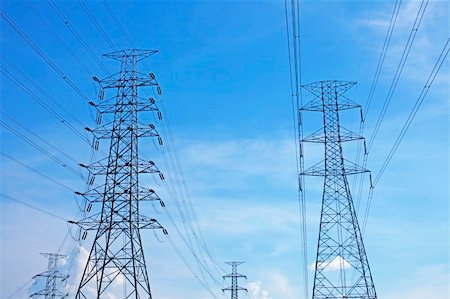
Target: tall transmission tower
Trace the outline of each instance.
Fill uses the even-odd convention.
[[[248,278],[244,275],[240,274],[237,272],[237,266],[245,262],[226,262],[226,264],[230,265],[232,268],[232,273],[223,276],[224,280],[226,278],[231,278],[231,286],[222,289],[223,292],[228,291],[230,291],[231,295],[231,299],[238,299],[238,292],[241,291],[246,291],[247,293],[247,289],[239,286],[238,283],[238,278],[243,278],[247,279]]]
[[[325,143],[325,159],[299,175],[324,176],[324,187],[322,201],[322,205],[313,290],[313,299],[332,298],[355,298],[373,299],[377,297],[358,222],[350,191],[347,175],[364,173],[369,171],[343,158],[342,142],[360,140],[364,138],[342,127],[339,119],[341,110],[353,109],[361,107],[343,95],[356,83],[352,82],[329,80],[303,85],[302,87],[314,95],[314,99],[303,106],[300,110],[321,112],[323,116],[323,128],[300,141],[302,142]]]
[[[66,298],[69,294],[61,292],[58,288],[61,285],[67,280],[68,276],[63,274],[58,270],[60,261],[61,261],[67,257],[64,255],[53,253],[40,253],[48,259],[48,263],[47,270],[33,277],[34,279],[45,278],[45,285],[43,289],[34,293],[30,295],[30,298],[43,298],[47,299]]]
[[[121,63],[120,73],[100,80],[94,76],[94,80],[100,85],[99,99],[97,103],[90,102],[97,112],[95,129],[85,128],[94,135],[93,146],[98,151],[100,140],[105,139],[109,141],[108,157],[86,166],[82,164],[89,172],[88,182],[89,188],[85,193],[76,192],[85,198],[85,211],[91,214],[77,223],[83,230],[82,239],[86,238],[87,231],[91,230],[96,231],[93,243],[75,298],[111,298],[112,296],[126,298],[152,298],[141,236],[141,229],[162,229],[165,234],[168,232],[155,220],[140,213],[140,204],[145,201],[158,201],[163,205],[160,199],[153,190],[143,186],[140,179],[144,173],[157,174],[162,180],[164,177],[152,161],[145,160],[140,157],[138,143],[144,137],[157,138],[161,144],[162,141],[154,126],[144,116],[154,114],[161,115],[153,99],[144,97],[137,92],[144,87],[155,87],[161,93],[153,73],[145,75],[139,72],[137,68],[138,62],[158,52],[153,50],[123,50],[103,55]],[[101,203],[101,209],[97,212],[91,212],[93,203]],[[94,181],[99,176],[103,179],[100,185],[95,185]],[[110,97],[104,94],[108,90],[117,91]]]

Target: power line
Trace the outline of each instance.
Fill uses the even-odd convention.
[[[186,245],[190,245],[190,249],[192,253],[195,253],[195,250],[197,250],[204,264],[206,264],[206,261],[203,255],[200,243],[202,242],[197,234],[193,225],[193,219],[189,212],[189,208],[186,203],[183,191],[184,191],[178,180],[180,175],[177,171],[180,166],[175,164],[174,159],[171,154],[171,149],[169,144],[167,152],[163,146],[162,149],[162,155],[166,166],[171,172],[175,176],[175,180],[170,180],[172,181],[171,190],[172,197],[175,201],[176,206],[181,217],[183,221],[183,225],[186,231],[187,235],[187,240]],[[194,236],[194,242],[191,238],[189,232]],[[165,126],[163,126],[164,133],[167,133]],[[176,157],[176,153],[174,151],[172,155]],[[206,243],[203,243],[203,247],[206,248]],[[192,243],[195,242],[196,249]],[[199,269],[202,274],[202,270],[200,267]],[[179,202],[181,199],[182,203]],[[195,255],[194,257],[198,259]]]
[[[92,14],[87,6],[84,1],[80,0],[77,1],[88,16],[95,26],[99,31],[103,37],[108,43],[111,48],[115,51],[117,51],[117,48],[116,48],[111,40],[103,29],[101,25],[97,22],[95,17]]]
[[[2,120],[0,120],[0,125],[2,126],[21,139],[54,161],[66,169],[78,176],[84,179],[83,175],[75,169],[67,164],[63,161],[42,147],[20,132]]]
[[[21,76],[29,83],[35,87],[38,90],[49,100],[62,111],[66,114],[70,116],[73,120],[79,124],[79,125],[84,126],[83,122],[76,116],[62,105],[61,105],[59,101],[53,97],[47,92],[36,82],[28,76],[15,65],[10,61],[0,54],[0,58],[12,69]],[[46,101],[40,100],[36,100],[37,96],[32,98],[34,99],[43,107],[48,111],[56,116],[58,120],[64,123],[67,121],[60,115],[46,104]],[[25,91],[30,94],[31,92],[26,86],[25,84],[19,84],[12,81],[20,87]],[[22,82],[9,72],[7,73],[18,82]],[[76,130],[72,125],[72,130]],[[7,69],[2,66],[2,68]]]
[[[7,297],[7,299],[11,299],[12,298],[20,292],[31,283],[34,279],[35,278],[31,278],[28,280],[23,284],[18,287],[12,294]]]
[[[364,114],[361,110],[361,119],[360,124],[359,135],[362,136],[364,131],[366,121],[365,118],[368,114],[369,109],[376,89],[381,72],[390,43],[392,36],[396,23],[400,9],[401,4],[402,0],[396,0],[390,19],[389,25],[384,40],[382,48],[380,55],[374,75],[366,102],[364,112]],[[359,185],[358,194],[356,197],[356,203],[357,211],[358,213],[361,201],[364,180],[364,174],[356,176],[354,180],[353,187],[354,192],[359,178]],[[363,165],[365,165],[367,158],[368,151],[365,143],[365,139],[363,139],[358,142],[356,158],[356,164],[359,164],[363,143],[364,143]]]
[[[43,209],[30,204],[16,198],[14,198],[8,195],[4,194],[0,192],[0,197],[4,198],[9,200],[27,207],[31,209],[35,210],[52,217],[56,219],[63,220],[61,221],[67,222],[68,220],[57,215],[51,212],[47,211]]]
[[[367,40],[367,34],[369,26],[373,11],[373,0],[370,0],[369,5],[369,7],[366,19],[366,23],[364,27],[363,40],[361,45],[359,48],[359,55],[358,59],[357,68],[356,82],[359,82],[361,67],[363,59],[363,52],[364,52]],[[358,88],[358,86],[355,87]]]
[[[418,11],[407,42],[404,49],[400,60],[393,78],[389,89],[388,94],[385,100],[381,111],[376,123],[375,128],[369,140],[368,151],[370,152],[386,112],[390,103],[403,69],[416,36],[418,29],[423,17],[427,7],[429,0],[425,1],[422,1],[420,7]]]
[[[206,265],[206,261],[203,256],[202,247],[212,264],[219,274],[223,271],[214,259],[211,254],[204,239],[199,226],[188,190],[185,181],[180,162],[177,153],[175,142],[170,127],[170,123],[166,111],[160,88],[157,93],[162,105],[163,112],[166,116],[164,121],[162,123],[163,132],[165,136],[169,136],[168,141],[166,144],[167,152],[166,154],[165,147],[161,147],[164,161],[167,168],[174,174],[175,178],[174,182],[177,188],[175,188],[172,184],[168,190],[174,199],[181,217],[182,217],[185,230],[189,230],[193,234],[195,243],[200,256]],[[192,244],[192,241],[188,233],[186,244],[194,254],[195,250]],[[201,274],[205,264],[198,264]],[[193,225],[195,223],[199,232],[198,236]],[[178,196],[183,203],[181,206],[178,200]],[[186,213],[183,212],[182,206],[186,209]],[[181,179],[182,184],[178,183]],[[186,204],[186,199],[187,197],[188,204]],[[198,259],[196,255],[193,256]]]
[[[376,89],[381,72],[385,59],[386,55],[392,36],[397,19],[400,9],[401,4],[402,0],[397,0],[395,3],[390,20],[390,21],[383,44],[380,56],[377,65],[370,89],[368,97],[366,101],[364,115],[367,115],[369,109],[374,95],[375,89]]]
[[[208,285],[202,280],[199,277],[190,265],[179,249],[175,244],[168,234],[166,236],[170,243],[173,248],[177,254],[191,273],[207,291],[211,294],[213,298],[217,299],[217,297],[212,291]]]
[[[55,2],[51,0],[47,0],[48,3],[59,17],[64,24],[66,25],[76,38],[82,45],[88,53],[106,74],[111,74],[108,70],[98,58],[95,53],[88,44],[79,33],[76,29],[71,23],[64,15],[60,9],[58,7]]]
[[[56,64],[52,62],[44,52],[27,36],[23,32],[12,20],[2,13],[2,16],[17,33],[42,57],[65,81],[83,98],[87,101],[89,101],[89,98],[83,94],[81,90],[68,78]],[[69,124],[54,110],[50,107],[43,101],[38,98],[33,92],[27,88],[16,78],[11,74],[4,69],[1,71],[11,80],[20,87],[26,92],[35,100],[43,106],[47,110],[65,125],[70,128],[73,132],[77,133],[77,137],[78,136],[89,144],[89,140],[77,132],[78,131]],[[67,21],[66,24],[79,39],[80,37],[71,25]],[[40,88],[38,89],[45,94],[50,98],[51,97]],[[95,61],[99,62],[99,60],[93,55]],[[64,111],[64,108],[60,105],[57,106]],[[73,267],[74,260],[69,264]],[[87,47],[89,51],[90,48],[85,44],[82,45]],[[57,10],[54,4],[52,7]],[[59,11],[59,15],[61,18],[61,14]],[[91,50],[90,54],[94,54]],[[77,61],[81,64],[83,62]],[[77,251],[79,253],[79,247]],[[104,68],[101,64],[99,65]],[[72,117],[75,119],[77,117]]]
[[[304,176],[299,174],[303,173],[304,166],[303,145],[303,126],[300,107],[302,106],[302,91],[300,87],[302,83],[301,52],[300,37],[300,5],[299,1],[291,0],[290,10],[291,8],[292,36],[292,55],[291,52],[291,37],[289,28],[288,5],[287,0],[285,0],[285,22],[287,38],[291,97],[293,128],[295,145],[296,163],[298,186],[299,217],[301,236],[301,249],[304,290],[305,298],[309,298],[308,291],[308,268],[307,245],[306,213],[305,190],[304,191],[305,182]]]
[[[217,265],[208,249],[200,230],[197,220],[196,221],[195,211],[191,210],[194,218],[194,222],[188,207],[193,209],[192,205],[182,172],[180,163],[176,153],[176,149],[172,135],[170,131],[170,123],[161,122],[164,135],[169,137],[168,142],[161,144],[161,151],[164,163],[169,172],[169,179],[171,183],[167,183],[167,179],[163,181],[163,184],[170,197],[173,198],[179,214],[182,220],[183,227],[186,233],[186,238],[182,235],[180,230],[176,227],[178,233],[185,244],[193,255],[197,263],[198,268],[204,280],[206,278],[203,273],[204,270],[215,280],[210,273],[210,271],[203,255],[202,248],[209,258],[216,270],[220,273],[220,269]],[[160,97],[164,114],[167,115],[164,104],[161,97]],[[197,234],[193,226],[196,222],[199,235]],[[189,205],[186,202],[184,195],[186,193]],[[184,185],[179,184],[180,178]],[[194,238],[194,242],[190,236],[191,233]],[[172,174],[174,175],[175,179],[172,179]],[[161,96],[160,91],[157,95]],[[166,116],[166,121],[168,122],[168,118]],[[173,221],[174,226],[176,226],[175,222]],[[217,280],[215,282],[217,285]]]
[[[27,132],[29,134],[40,140],[40,141],[58,152],[73,162],[77,164],[78,164],[78,161],[71,156],[66,153],[43,138],[38,135],[15,120],[10,116],[4,112],[0,110],[0,113],[5,117],[12,123],[19,127],[23,130]]]
[[[15,203],[20,204],[31,209],[35,210],[52,217],[63,221],[67,223],[69,221],[68,220],[53,213],[25,202],[16,198],[14,198],[8,195],[1,193],[0,192],[0,197],[2,197],[11,201]],[[31,278],[25,283],[17,289],[14,293],[9,296],[8,295],[8,299],[12,298],[26,287],[34,278]],[[69,266],[69,272],[72,267],[74,263],[74,259],[76,259],[77,255],[75,255],[71,262]],[[67,233],[63,243],[64,243],[67,238],[69,234],[70,233]],[[61,248],[63,244],[62,243],[58,252],[59,253]]]
[[[2,68],[1,72],[10,80],[20,88],[26,93],[35,101],[51,114],[59,121],[84,141],[89,143],[89,140],[84,136],[76,129],[65,120],[61,115],[48,105],[27,87],[17,79],[17,78],[4,68],[2,66]]]
[[[36,45],[17,25],[17,24],[2,11],[0,11],[0,14],[2,17],[20,37],[40,56],[54,71],[58,73],[61,78],[78,94],[87,102],[91,101],[73,82],[45,53],[45,52]]]
[[[102,2],[107,10],[118,26],[120,30],[125,37],[128,42],[132,47],[132,48],[136,48],[134,43],[133,41],[124,28],[119,20],[116,16],[106,0],[103,0]]]
[[[34,9],[30,2],[27,0],[23,0],[26,5],[31,11],[47,29],[55,38],[60,44],[72,57],[87,73],[91,74],[91,72],[89,69],[83,62],[74,52],[71,48],[63,39],[53,28],[45,19],[46,18],[42,17],[36,9]]]
[[[388,94],[385,100],[381,111],[376,123],[375,128],[369,140],[369,143],[367,153],[364,158],[363,167],[365,167],[367,160],[368,155],[376,137],[381,125],[390,102],[407,59],[421,22],[425,13],[429,0],[421,2],[419,9],[417,13],[410,33],[407,41],[403,50],[402,55],[393,78],[389,89]],[[368,198],[366,204],[362,227],[364,232],[366,226],[371,205],[373,194],[373,190],[374,186],[371,181],[371,186],[369,191]]]
[[[204,269],[208,272],[213,279],[214,280],[208,269],[205,261],[199,246],[198,239],[195,239],[195,247],[189,233],[194,234],[194,238],[198,238],[195,233],[194,229],[191,224],[192,220],[187,218],[186,214],[183,210],[182,206],[179,201],[179,194],[175,188],[172,184],[167,183],[167,179],[163,179],[163,185],[170,197],[174,199],[175,204],[182,221],[183,227],[186,233],[186,237],[182,234],[172,216],[167,208],[164,210],[175,228],[180,237],[194,257],[198,267],[201,275],[206,281],[206,278],[203,273]],[[173,160],[171,165],[168,161],[170,156],[162,146],[162,156],[165,164],[168,169],[171,170],[173,166]],[[197,255],[196,250],[199,250],[200,259]],[[170,181],[173,183],[173,180]],[[201,258],[203,261],[202,263]]]
[[[192,247],[191,246],[193,245],[189,245],[186,239],[181,232],[176,224],[175,220],[167,208],[163,210],[165,211],[167,216],[174,227],[178,234],[189,250],[190,252],[194,257],[198,264],[199,265],[204,269],[215,283],[220,287],[221,287],[221,283],[218,281],[216,279],[209,270],[206,265],[202,263],[202,262],[197,255]]]
[[[164,99],[160,91],[157,87],[157,93],[161,103],[162,111],[166,116],[162,122],[162,126],[164,135],[169,136],[167,145],[170,164],[165,163],[169,169],[174,168],[175,180],[184,205],[187,212],[188,222],[187,222],[197,244],[202,244],[203,249],[208,257],[213,266],[220,275],[224,272],[212,255],[208,247],[201,231],[189,191],[186,184],[177,149],[172,132],[169,118],[165,106]],[[195,225],[198,232],[198,236],[196,233],[193,225]],[[199,246],[199,253],[202,255],[202,251]],[[144,67],[148,68],[144,62]],[[183,183],[180,185],[179,180]]]
[[[5,157],[14,162],[31,171],[52,182],[69,191],[74,192],[74,190],[70,187],[56,180],[41,172],[22,162],[13,157],[6,153],[2,151],[0,151],[0,154]]]
[[[64,73],[58,72],[58,67],[54,64],[51,63],[51,61],[47,60],[45,55],[39,48],[32,46],[35,45],[31,40],[27,40],[26,38],[26,40],[32,47],[35,51],[37,51],[40,56],[56,71],[67,81],[63,74]],[[55,9],[60,17],[64,18],[61,12],[60,11],[52,1],[49,1],[50,5]],[[12,20],[9,20],[10,25],[20,34],[21,33],[20,29],[14,27],[13,24]],[[74,31],[75,31],[73,27],[71,26],[70,25],[70,29],[77,35]],[[81,36],[78,35],[78,36],[81,40]],[[66,23],[67,26],[68,24],[68,22],[64,22]],[[195,232],[193,232],[194,234],[195,236]],[[92,15],[89,16],[92,17]]]
[[[407,119],[395,141],[388,155],[383,163],[381,168],[375,178],[374,182],[374,186],[376,185],[385,171],[390,162],[403,139],[414,118],[415,117],[423,102],[438,73],[442,66],[449,52],[450,48],[449,46],[450,38],[446,42],[446,43],[437,60],[426,82]]]
[[[51,0],[47,0],[48,3],[59,17],[65,25],[66,25],[76,38],[82,45],[91,57],[104,72],[109,75],[111,74],[109,71],[99,59],[92,49],[79,33],[76,29],[69,21],[58,7],[55,2]]]

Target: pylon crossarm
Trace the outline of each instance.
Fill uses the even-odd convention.
[[[152,55],[156,54],[159,50],[136,49],[123,49],[125,50],[121,50],[104,54],[102,55],[105,57],[116,60],[121,61],[132,58],[135,59],[135,62],[138,62]]]
[[[158,137],[160,136],[157,131],[154,125],[150,123],[148,124],[137,122],[136,126],[124,128],[127,130],[134,133],[138,137]],[[84,129],[86,130],[94,135],[98,139],[111,139],[111,123],[107,123],[94,129],[87,127]]]
[[[331,80],[325,80],[323,81],[319,81],[302,85],[301,87],[317,97],[321,97],[322,96],[324,92],[328,92],[330,90],[335,93],[342,95],[343,94],[348,90],[355,85],[356,85],[356,82],[349,81]]]
[[[246,291],[246,292],[249,291],[245,288],[237,286],[234,287],[232,286],[224,288],[223,287],[222,291],[234,291],[232,290]]]
[[[93,106],[98,109],[99,112],[103,114],[112,114],[122,107],[123,107],[129,104],[125,103],[120,103],[118,104],[111,101],[104,101],[97,104],[93,103],[92,104],[91,106]],[[143,99],[135,103],[136,109],[140,112],[148,112],[159,111],[159,109],[152,98],[148,99]]]
[[[224,279],[227,278],[237,277],[242,278],[240,277],[247,279],[247,276],[241,274],[235,273],[231,273],[233,274],[228,274],[223,276]]]
[[[323,106],[321,102],[320,98],[316,98],[306,104],[299,109],[302,111],[321,112],[323,111]]]
[[[97,213],[81,220],[77,221],[75,221],[69,220],[68,223],[76,225],[85,231],[92,230],[97,230],[98,228],[98,224],[100,216],[101,218],[101,213]]]
[[[75,192],[75,194],[79,195],[86,199],[90,203],[102,202],[105,200],[102,192],[106,185],[102,184],[83,193],[79,192]],[[133,194],[138,195],[139,201],[159,201],[163,207],[164,205],[160,197],[156,193],[153,189],[144,188],[139,186],[138,190],[133,192]],[[123,196],[131,193],[129,189],[128,189],[117,190],[116,195],[119,196]],[[90,212],[92,206],[86,205],[86,212]]]
[[[340,134],[328,134],[327,137],[324,133],[323,134],[324,128],[322,128],[315,132],[302,139],[301,142],[319,143],[332,142],[340,140],[340,142],[343,142],[359,140],[364,139],[363,137],[358,134],[351,131],[342,127],[340,127]]]
[[[34,276],[33,275],[33,279],[41,277],[53,277],[58,278],[65,279],[69,276],[67,275],[65,275],[56,270],[52,270],[50,271],[46,271],[42,273],[38,274]]]
[[[323,112],[324,110],[323,104],[321,98],[317,97],[317,98],[307,103],[299,109],[302,111],[319,112]],[[346,110],[360,108],[362,107],[358,104],[348,99],[344,100],[339,102],[336,106],[332,107],[333,109],[338,111],[342,110]]]
[[[160,173],[159,169],[158,169],[153,161],[140,160],[136,162],[121,161],[116,164],[114,169],[111,169],[107,163],[106,158],[105,160],[101,160],[92,164],[88,165],[80,164],[81,167],[88,169],[91,174],[95,175],[106,175],[111,174],[118,175],[129,174],[129,167],[137,167],[138,173]]]
[[[137,137],[160,137],[159,133],[158,133],[153,124],[150,124],[146,126],[142,124],[139,124],[141,125],[134,129],[136,130]]]
[[[118,88],[124,88],[128,86],[129,86],[131,79],[125,80],[124,80],[112,78],[110,79],[105,79],[101,81],[101,87],[105,89]],[[141,76],[132,79],[135,86],[136,87],[137,87],[159,86],[153,77],[152,79],[149,75],[139,74]]]
[[[370,171],[350,161],[344,159],[344,167],[335,169],[326,169],[325,164],[325,159],[307,169],[299,175],[312,176],[322,176],[320,177],[329,176],[334,176],[351,175],[365,173],[370,172]]]
[[[167,234],[167,232],[164,228],[157,220],[149,218],[143,215],[141,215],[138,217],[138,221],[136,225],[136,228],[143,229],[159,229],[163,230],[164,234]]]

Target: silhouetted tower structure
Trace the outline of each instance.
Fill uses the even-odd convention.
[[[245,262],[226,262],[226,264],[231,265],[232,269],[232,273],[231,273],[222,277],[225,279],[226,278],[230,278],[231,280],[231,286],[226,288],[222,289],[223,292],[228,291],[230,291],[231,295],[231,299],[238,299],[238,292],[240,291],[244,291],[248,292],[246,288],[243,288],[238,285],[238,280],[239,278],[243,278],[247,279],[248,278],[244,275],[240,274],[237,272],[237,266]]]
[[[373,299],[377,298],[364,246],[362,237],[350,191],[347,175],[369,172],[367,170],[343,158],[342,142],[364,139],[362,137],[342,127],[339,120],[341,110],[360,108],[360,106],[342,95],[355,84],[354,82],[338,81],[321,81],[301,86],[316,97],[300,109],[304,111],[315,111],[323,113],[323,128],[303,139],[302,142],[325,143],[325,160],[304,171],[301,175],[324,176],[324,187],[322,201],[322,205],[313,290],[312,299],[339,298],[358,298]]]
[[[58,288],[63,285],[63,284],[69,276],[63,274],[58,270],[60,261],[67,257],[64,255],[53,253],[40,253],[48,259],[48,265],[46,271],[37,275],[32,278],[36,279],[36,280],[40,278],[45,279],[45,285],[43,289],[34,293],[30,295],[30,298],[42,298],[49,299],[66,298],[68,295],[68,293],[61,292]]]
[[[167,233],[157,221],[140,213],[140,204],[145,201],[161,201],[153,190],[143,187],[140,178],[145,173],[155,174],[164,179],[154,163],[140,157],[138,142],[145,137],[156,138],[161,143],[163,142],[154,127],[144,115],[149,116],[153,113],[162,118],[153,98],[144,97],[137,91],[145,87],[155,87],[160,94],[160,89],[153,74],[141,74],[137,68],[138,62],[158,51],[136,49],[115,52],[103,55],[122,63],[120,72],[102,80],[94,79],[100,86],[99,99],[97,103],[90,102],[97,112],[95,129],[85,128],[94,135],[93,146],[98,151],[100,140],[105,139],[109,141],[108,156],[90,165],[79,164],[89,171],[88,183],[89,187],[85,193],[76,192],[86,198],[86,211],[91,215],[75,223],[84,230],[82,237],[84,239],[88,230],[97,231],[75,298],[111,298],[112,296],[126,298],[152,298],[141,236],[141,229],[162,229],[165,234]],[[102,203],[98,212],[91,211],[93,203]],[[108,90],[115,90],[112,96],[108,96]],[[101,182],[99,186],[95,184],[96,180]]]

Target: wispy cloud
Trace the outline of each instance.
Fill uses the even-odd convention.
[[[270,299],[269,294],[267,291],[262,289],[261,286],[262,285],[261,281],[257,281],[255,282],[249,282],[246,287],[249,293],[250,298],[253,299]]]
[[[419,267],[413,274],[413,278],[409,277],[408,279],[400,279],[397,286],[394,291],[379,292],[384,298],[389,299],[407,298],[416,299],[423,299],[446,298],[450,295],[449,290],[449,284],[448,264],[435,264],[424,267]],[[428,279],[424,279],[425,276]]]
[[[426,9],[423,19],[419,26],[415,40],[403,72],[402,77],[406,80],[417,83],[425,83],[426,78],[431,71],[434,64],[448,37],[446,26],[442,26],[442,20],[448,17],[448,12],[445,1],[430,1]],[[389,79],[392,77],[404,50],[408,37],[413,29],[413,25],[417,14],[421,5],[421,1],[409,1],[402,4],[400,9],[388,50],[382,73],[382,77]],[[367,43],[368,50],[375,53],[379,53],[390,22],[392,9],[394,2],[388,4],[389,8],[383,11],[377,12],[369,21],[361,19],[355,22],[361,26],[367,26],[374,38]],[[448,81],[449,75],[444,73],[440,75],[439,81],[443,82]]]

